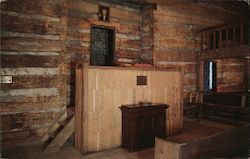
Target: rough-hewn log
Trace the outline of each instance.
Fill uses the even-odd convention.
[[[4,37],[2,38],[1,39],[1,50],[20,51],[60,51],[62,50],[61,45],[61,41],[43,39],[31,38],[18,38],[20,37],[10,38]]]
[[[52,22],[60,22],[61,20],[61,19],[57,17],[53,17],[49,16],[36,14],[32,14],[16,11],[5,10],[1,10],[1,15],[11,16],[13,17],[17,17],[23,19],[21,18],[28,20],[38,20]]]
[[[50,124],[60,115],[63,110],[57,110],[59,111],[39,112],[33,112],[21,113],[15,114],[1,115],[1,132],[4,132],[9,131],[15,129],[23,129],[29,127],[34,128],[39,127],[43,125]]]
[[[29,67],[37,67],[50,68],[54,68],[59,66],[60,58],[59,56],[36,56],[26,55],[22,56],[18,55],[2,55],[1,58],[2,62],[1,63],[1,67],[4,68],[12,68]]]
[[[201,51],[201,55],[200,53],[199,58],[200,60],[213,59],[218,59],[229,58],[246,57],[249,55],[249,50],[248,45],[243,45],[239,46],[236,46],[224,48],[220,48],[216,50],[207,50]]]
[[[120,49],[115,51],[115,56],[119,58],[139,58],[139,52],[137,51],[133,51],[125,50],[125,51]]]
[[[24,17],[13,16],[5,14],[1,14],[1,22],[2,20],[1,26],[1,30],[4,31],[6,30],[14,32],[22,32],[27,33],[27,32],[31,33],[48,34],[60,34],[61,30],[62,32],[63,30],[61,23],[57,21],[50,21],[48,17],[48,19],[33,19],[28,17],[22,16]]]
[[[25,52],[19,51],[1,51],[1,55],[22,55],[27,56],[25,55],[34,56],[59,56],[60,54],[60,52],[48,52],[44,51],[42,52],[38,51],[34,52],[26,51]]]
[[[55,98],[51,98],[53,99],[47,99],[46,101],[42,102],[31,102],[27,103],[23,102],[13,102],[1,103],[1,105],[0,110],[2,114],[10,114],[26,112],[35,111],[45,111],[43,110],[51,111],[64,108],[66,103],[62,100],[56,100],[55,102]]]
[[[25,67],[27,68],[23,67],[25,68],[1,68],[0,70],[0,74],[3,75],[10,75],[14,76],[23,75],[59,75],[60,71],[59,73],[59,68],[31,68]]]
[[[0,94],[3,99],[8,96],[8,97],[13,96],[26,96],[30,97],[39,96],[57,96],[59,95],[59,91],[58,88],[36,88],[32,89],[18,89],[4,90],[0,90]]]
[[[1,88],[2,90],[9,89],[16,89],[33,88],[46,88],[55,87],[59,88],[66,80],[64,77],[60,76],[34,76],[30,75],[32,76],[13,76],[13,82],[10,86],[10,84],[1,84]]]
[[[33,14],[37,14],[50,16],[55,17],[60,17],[64,14],[65,10],[63,8],[63,4],[64,0],[47,0],[45,4],[43,0],[30,1],[28,0],[19,1],[13,0],[7,0],[9,1],[2,2],[1,5],[1,9],[13,11],[28,13]]]
[[[155,56],[160,60],[162,61],[177,62],[195,62],[196,60],[196,55],[197,57],[196,53],[190,52],[192,53],[188,52],[187,53],[185,52],[180,52],[180,53],[176,51],[175,50],[174,48],[173,51],[170,52],[166,50],[166,51],[155,52]]]

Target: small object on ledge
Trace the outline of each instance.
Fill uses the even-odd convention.
[[[109,19],[109,7],[101,6],[100,4],[99,9],[99,20],[102,21],[107,21],[108,23]]]
[[[151,105],[152,105],[152,102],[146,102],[140,101],[139,104],[140,105],[144,106]]]
[[[124,67],[131,67],[133,65],[129,64],[123,64]]]
[[[153,67],[153,65],[149,64],[134,64],[135,67]]]

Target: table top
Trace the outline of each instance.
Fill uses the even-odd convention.
[[[166,104],[162,103],[154,103],[148,102],[146,103],[132,104],[127,105],[123,105],[119,108],[125,108],[129,109],[138,108],[153,107],[163,107],[167,108],[170,107]]]

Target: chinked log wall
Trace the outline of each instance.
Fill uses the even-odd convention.
[[[2,141],[6,141],[19,138],[20,139],[28,138],[33,134],[41,135],[67,106],[74,106],[74,65],[73,61],[85,59],[88,62],[90,51],[90,35],[91,25],[95,25],[114,28],[116,31],[115,38],[115,55],[117,64],[128,63],[135,63],[139,61],[139,57],[141,45],[141,29],[141,8],[123,6],[118,4],[96,1],[60,0],[53,0],[45,1],[41,0],[33,1],[26,0],[22,1],[9,0],[1,4],[1,75],[9,75],[13,76],[13,84],[1,84],[1,104],[0,108],[1,118],[1,129]],[[102,22],[98,21],[98,8],[100,4],[106,6],[110,7],[110,22]]]
[[[74,91],[75,93],[74,84],[74,63],[72,66],[72,62],[76,60],[80,60],[84,58],[87,62],[89,60],[90,52],[91,26],[99,26],[103,27],[112,28],[115,30],[115,52],[114,52],[116,64],[129,63],[136,63],[139,61],[139,57],[141,45],[140,31],[141,23],[141,10],[138,8],[122,6],[121,5],[104,2],[96,1],[86,1],[69,0],[66,5],[68,12],[68,22],[66,40],[66,45],[65,58],[68,65],[67,68],[72,69],[68,73],[70,78],[67,83],[68,87],[68,99],[70,99],[69,104],[74,105]],[[99,5],[110,7],[110,15],[109,22],[103,22],[98,20],[98,16]]]
[[[5,2],[1,2],[1,66],[0,75],[11,75],[13,78],[13,84],[1,84],[1,104],[0,108],[1,120],[1,129],[2,141],[4,142],[10,139],[21,139],[29,137],[34,133],[40,134],[44,132],[61,112],[65,110],[66,106],[66,77],[63,70],[64,56],[64,42],[66,23],[65,13],[63,0],[32,1],[28,0],[19,1],[13,0],[9,0]]]
[[[217,92],[241,92],[246,90],[246,84],[245,86],[246,76],[246,60],[244,59],[224,59],[222,60],[216,60],[217,70]]]
[[[200,35],[196,33],[203,28],[214,26],[225,23],[227,21],[231,21],[239,15],[235,14],[233,9],[230,11],[222,7],[231,7],[226,4],[223,5],[224,2],[219,3],[217,7],[213,7],[208,3],[197,3],[187,2],[185,3],[178,3],[166,5],[158,5],[156,10],[153,11],[154,25],[153,27],[154,31],[154,38],[153,42],[154,48],[153,53],[154,65],[165,68],[182,67],[184,68],[184,96],[188,97],[187,96],[189,92],[197,91],[197,56],[200,50],[200,44],[201,40]],[[241,16],[237,19],[243,18],[245,16]]]

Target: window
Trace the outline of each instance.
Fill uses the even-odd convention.
[[[205,62],[204,65],[204,90],[205,92],[209,92],[216,91],[216,77],[217,79],[216,74],[217,74],[216,71],[216,62],[215,62],[207,61],[209,62]]]
[[[92,27],[91,30],[91,48],[90,63],[91,65],[104,66],[109,66],[113,65],[114,58],[113,54],[114,50],[114,30],[96,27]]]

